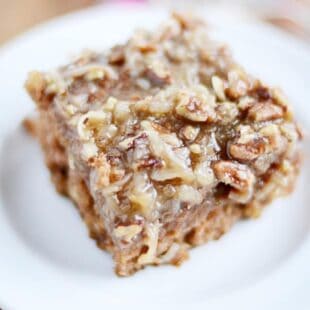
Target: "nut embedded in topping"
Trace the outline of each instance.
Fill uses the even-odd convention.
[[[242,162],[251,161],[257,158],[262,154],[264,153],[265,147],[265,143],[263,139],[257,139],[245,144],[241,144],[235,143],[237,144],[231,144],[229,148],[229,152],[232,157]]]
[[[108,62],[113,65],[122,65],[125,61],[125,47],[122,45],[117,45],[113,48],[112,48],[110,53],[108,56]]]
[[[171,77],[170,73],[166,67],[161,63],[160,62],[156,62],[146,68],[145,75],[154,86],[162,87],[166,85],[171,83]]]
[[[219,104],[216,110],[217,116],[220,122],[225,125],[226,124],[232,123],[237,117],[239,113],[239,111],[235,103],[226,101]]]
[[[253,191],[255,180],[255,176],[247,166],[242,164],[222,160],[217,162],[213,166],[214,172],[219,181],[227,185],[229,185],[233,188],[229,194],[229,198],[241,203],[245,203],[249,201],[253,195]]]
[[[245,97],[240,98],[238,102],[238,108],[242,111],[244,111],[248,109],[255,104],[255,99],[251,97],[247,96],[243,96]]]
[[[90,81],[102,79],[105,77],[105,70],[104,70],[101,68],[92,68],[86,73],[85,78],[86,80]]]
[[[65,70],[64,77],[67,78],[72,78],[83,77],[88,81],[90,81],[96,79],[103,79],[116,80],[118,79],[118,75],[117,71],[113,69],[114,68],[108,65],[96,64],[87,64],[89,65],[81,66],[76,66],[66,71]]]
[[[268,140],[268,144],[266,146],[267,151],[276,153],[277,154],[283,152],[287,145],[287,139],[284,138],[281,134],[280,128],[277,125],[273,124],[269,124],[260,129],[260,134],[262,135]]]
[[[91,139],[93,135],[93,133],[92,135],[93,129],[97,128],[107,122],[108,118],[106,113],[102,111],[89,111],[81,116],[79,119],[77,126],[77,130],[79,135],[82,140],[87,141]]]
[[[255,97],[260,101],[266,101],[270,99],[271,99],[271,95],[269,89],[266,87],[262,85],[259,85],[252,91]]]
[[[185,125],[187,126],[182,127],[181,131],[181,135],[187,140],[190,141],[194,141],[198,135],[200,130],[200,128],[199,127],[195,127],[190,125]]]
[[[196,96],[189,96],[185,94],[184,93],[181,97],[180,101],[176,107],[176,112],[178,115],[195,122],[199,122],[212,121],[215,119],[215,113],[213,107],[204,102],[199,98]]]
[[[265,152],[265,146],[267,141],[262,136],[255,132],[253,130],[250,126],[239,126],[238,130],[239,138],[232,142],[228,144],[228,152],[230,156],[242,162],[251,161],[255,159]]]
[[[226,98],[225,92],[225,88],[223,80],[221,79],[217,76],[212,76],[211,81],[212,86],[216,95],[219,100],[224,101]]]
[[[248,117],[252,120],[260,122],[263,121],[274,120],[282,117],[283,115],[283,110],[281,107],[276,105],[269,102],[260,102],[262,103],[257,103],[250,108],[248,113]]]
[[[235,69],[237,70],[231,70],[228,74],[228,86],[225,91],[226,95],[230,98],[232,99],[236,99],[245,96],[247,92],[248,88],[248,83],[245,79],[245,75],[243,71],[239,68]]]
[[[130,103],[126,101],[118,101],[115,105],[113,114],[116,122],[123,122],[129,118],[130,114]]]

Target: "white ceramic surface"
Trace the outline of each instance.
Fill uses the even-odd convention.
[[[77,212],[69,201],[56,194],[48,176],[39,147],[35,141],[24,133],[20,125],[22,119],[33,111],[33,105],[23,89],[23,83],[30,69],[48,69],[64,62],[84,48],[102,49],[126,38],[136,26],[153,27],[165,18],[167,13],[153,9],[137,8],[128,11],[113,7],[97,7],[55,20],[21,36],[0,50],[0,237],[0,308],[9,309],[119,309],[173,309],[177,304],[179,308],[208,309],[310,309],[310,212],[309,173],[310,168],[308,159],[309,141],[304,141],[305,161],[295,193],[287,198],[278,200],[267,208],[260,220],[239,222],[224,238],[191,251],[191,258],[179,268],[168,266],[156,268],[150,267],[129,278],[119,278],[114,275],[112,257],[97,248],[92,240],[88,238],[86,229]],[[211,20],[212,36],[229,43],[236,58],[251,72],[271,84],[281,86],[293,102],[297,117],[307,130],[310,122],[310,51],[307,46],[273,29],[258,24],[241,22],[220,18],[217,13],[201,10],[200,14]]]

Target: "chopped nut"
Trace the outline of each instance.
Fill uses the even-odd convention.
[[[276,102],[276,103],[285,108],[289,107],[290,105],[288,101],[288,100],[284,94],[280,89],[276,88],[275,88],[273,89],[272,90],[272,96]]]
[[[126,138],[119,143],[118,145],[119,149],[123,150],[127,150],[131,148],[133,146],[133,142],[136,137],[128,137],[130,138]]]
[[[109,54],[108,59],[109,63],[115,65],[122,65],[125,61],[125,57],[124,46],[120,45],[118,45],[111,49],[111,53]]]
[[[85,78],[89,81],[95,80],[98,79],[103,79],[105,76],[105,70],[102,68],[93,68],[91,69],[86,73]]]
[[[228,86],[225,91],[226,95],[230,98],[235,99],[237,99],[245,95],[248,89],[248,85],[244,79],[244,73],[239,70],[233,70],[228,73]]]
[[[256,96],[259,101],[266,101],[270,99],[271,97],[271,96],[270,92],[268,88],[264,86],[259,86],[253,90],[254,95]]]
[[[129,102],[122,101],[118,101],[115,105],[114,112],[114,117],[117,122],[122,122],[126,120],[127,120],[130,115],[130,111]]]
[[[248,113],[248,117],[253,120],[259,122],[263,121],[274,120],[283,116],[283,112],[282,108],[271,103],[267,102],[263,102],[261,103],[257,103],[250,108]]]
[[[67,78],[71,77],[69,78],[85,77],[86,80],[90,81],[98,78],[102,79],[102,78],[114,80],[118,79],[118,75],[116,71],[111,66],[107,65],[91,64],[87,64],[89,65],[81,66],[73,67],[73,68],[65,72],[64,76]]]
[[[155,62],[157,63],[154,63],[147,68],[145,74],[152,84],[159,87],[162,87],[166,85],[171,83],[171,76],[169,71],[165,68],[163,64],[159,62]]]
[[[104,140],[109,140],[116,136],[118,129],[116,125],[111,124],[111,125],[104,126],[98,133],[99,139]]]
[[[141,52],[142,53],[146,53],[155,52],[157,49],[156,45],[152,44],[148,42],[145,42],[141,43],[137,46],[138,48]]]
[[[234,141],[228,144],[228,151],[230,156],[242,162],[252,161],[258,157],[265,152],[265,148],[266,140],[262,136],[255,132],[253,130],[250,126],[239,126],[238,131],[239,137]]]
[[[247,166],[229,161],[223,161],[223,160],[215,163],[213,166],[216,177],[222,182],[228,185],[230,185],[239,190],[243,190],[248,188],[250,180],[251,179],[253,178],[251,172]]]
[[[115,106],[116,105],[118,101],[117,99],[113,97],[109,97],[106,102],[104,106],[104,110],[111,112],[114,110]]]
[[[280,131],[279,126],[278,126],[274,124],[270,124],[266,126],[265,126],[260,130],[260,134],[262,135],[268,139],[267,150],[270,152],[282,152],[286,146],[286,139],[282,136]]]
[[[234,188],[230,191],[229,197],[232,199],[241,203],[245,203],[249,201],[253,194],[254,185],[255,181],[255,177],[249,168],[245,165],[240,164],[229,161],[224,161],[222,160],[215,163],[213,167],[215,174],[219,181],[230,186]]]
[[[251,161],[257,158],[262,154],[264,153],[265,149],[265,142],[264,140],[260,138],[261,139],[256,139],[246,144],[231,144],[229,148],[229,152],[232,157],[242,162]]]
[[[293,118],[292,106],[291,105],[286,97],[283,92],[279,89],[275,88],[276,89],[272,89],[272,96],[276,104],[277,104],[282,107],[285,113],[285,116],[286,120],[292,120]]]
[[[79,119],[77,126],[77,130],[80,137],[82,140],[86,141],[90,140],[93,136],[93,129],[95,128],[99,129],[99,127],[106,123],[108,119],[106,113],[102,111],[89,111],[81,116]]]
[[[240,98],[238,104],[238,108],[243,111],[247,110],[248,109],[254,104],[255,104],[255,100],[254,98],[247,96],[243,96],[245,97]]]
[[[221,124],[228,124],[234,121],[237,117],[239,113],[239,111],[235,103],[229,102],[224,102],[220,103],[216,110],[218,119],[220,120]]]
[[[176,63],[183,61],[187,59],[189,55],[188,50],[184,45],[180,45],[175,43],[172,41],[166,41],[164,45],[164,49],[168,58],[173,62],[177,62]]]
[[[226,98],[225,93],[225,89],[223,80],[221,79],[217,76],[212,76],[211,80],[212,86],[218,99],[222,101],[224,101]]]
[[[294,143],[298,140],[299,136],[297,131],[296,128],[295,124],[288,123],[284,123],[284,124],[280,126],[281,133],[283,133],[286,138],[287,138],[289,142],[293,142]]]
[[[59,94],[63,94],[66,90],[66,83],[62,76],[57,72],[51,72],[53,73],[46,74],[45,78],[46,80],[47,86],[46,84],[45,93],[48,94],[54,94],[58,93]]]
[[[213,121],[215,119],[215,115],[214,111],[212,107],[208,105],[208,103],[201,101],[198,97],[183,95],[179,103],[176,107],[176,112],[178,115],[188,119],[192,121],[199,122]]]
[[[194,141],[199,133],[200,129],[199,127],[194,127],[190,125],[187,125],[181,129],[181,133],[184,138],[189,141]]]

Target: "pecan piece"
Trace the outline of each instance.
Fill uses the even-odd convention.
[[[283,115],[283,109],[279,106],[273,104],[269,102],[262,102],[254,105],[250,108],[248,113],[248,117],[252,120],[260,122],[263,121],[274,120],[282,117]]]
[[[270,92],[268,88],[263,86],[261,86],[257,87],[257,88],[253,90],[253,94],[257,97],[259,101],[265,101],[270,99],[271,97],[271,96]]]
[[[171,83],[171,77],[170,73],[166,67],[161,63],[159,62],[155,62],[157,63],[154,63],[145,70],[145,75],[151,83],[155,86],[162,87],[166,85]]]
[[[231,99],[237,99],[246,95],[247,91],[249,87],[248,82],[246,79],[244,72],[239,68],[238,69],[230,71],[228,74],[228,86],[225,90],[225,94]]]
[[[253,190],[255,181],[255,176],[247,166],[242,164],[222,160],[217,162],[213,166],[214,172],[219,181],[223,183],[232,187],[229,194],[229,198],[238,202],[243,203],[247,203],[251,198],[253,194]]]
[[[183,137],[187,140],[190,141],[194,141],[198,135],[200,130],[200,128],[198,127],[194,127],[190,125],[185,125],[187,126],[182,127],[180,132]]]
[[[112,49],[110,55],[108,56],[108,60],[110,64],[115,65],[122,65],[125,61],[125,55],[124,46],[120,45],[118,45],[113,48]]]
[[[265,145],[267,140],[257,133],[253,131],[253,129],[249,126],[238,126],[238,138],[228,144],[227,150],[229,155],[233,158],[239,161],[244,162],[248,162],[254,160],[258,157],[265,152]]]
[[[219,100],[224,101],[226,99],[225,92],[225,86],[224,81],[220,78],[218,76],[214,75],[213,77],[212,75],[211,81],[212,87],[216,95]]]
[[[215,116],[215,114],[213,108],[208,105],[208,104],[204,102],[199,98],[195,96],[187,96],[185,95],[181,100],[179,104],[176,107],[176,112],[178,115],[195,122],[201,122],[210,121],[214,120]]]
[[[261,138],[252,141],[246,144],[238,144],[240,143],[232,144],[230,145],[229,150],[230,155],[234,158],[244,162],[253,160],[257,158],[262,154],[264,153],[265,148],[265,144],[264,140]]]

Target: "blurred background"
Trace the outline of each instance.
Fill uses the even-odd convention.
[[[186,0],[102,0],[0,0],[0,45],[17,35],[35,25],[52,18],[58,16],[80,9],[95,5],[101,5],[115,3],[127,5],[134,5],[145,4],[166,6],[170,8],[175,8],[180,9],[190,6],[197,6],[204,4],[217,7],[229,16],[233,15],[238,18],[256,18],[273,25],[283,30],[289,32],[300,39],[310,43],[310,0]]]

